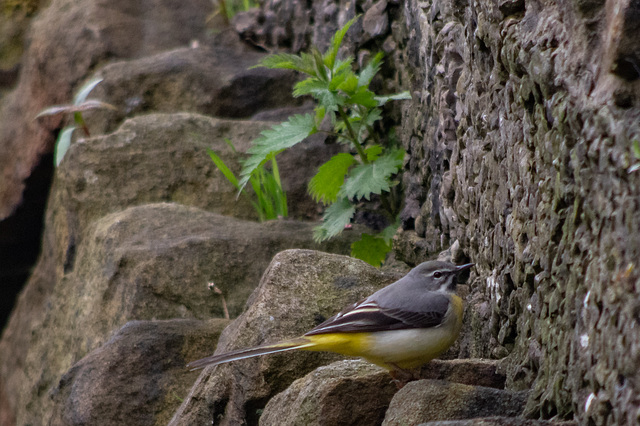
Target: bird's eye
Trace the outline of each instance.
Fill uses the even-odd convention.
[[[441,278],[443,275],[444,274],[440,271],[436,271],[433,273],[433,277],[436,278]]]

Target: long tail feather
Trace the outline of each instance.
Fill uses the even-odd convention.
[[[215,365],[262,355],[287,351],[306,348],[316,344],[304,337],[294,339],[272,344],[263,345],[251,348],[232,351],[217,355],[214,355],[197,360],[187,364],[187,368],[191,368],[191,371],[205,367],[209,365]]]

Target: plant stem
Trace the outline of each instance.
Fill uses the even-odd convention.
[[[369,162],[367,158],[363,148],[358,139],[353,129],[346,113],[342,107],[338,107],[338,112],[346,127],[350,138],[355,147],[358,154],[363,162],[363,163],[368,164]]]

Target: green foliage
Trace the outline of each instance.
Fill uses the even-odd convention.
[[[261,222],[274,219],[281,217],[287,217],[288,213],[286,195],[282,188],[278,166],[274,156],[269,156],[264,163],[255,168],[253,172],[247,180],[253,189],[253,196],[249,195],[241,185],[241,183],[230,169],[218,155],[213,150],[209,149],[207,151],[210,157],[216,166],[230,183],[243,195],[249,198]],[[235,148],[230,140],[226,140],[227,144],[235,151]],[[271,161],[271,170],[265,168],[267,161]]]
[[[320,168],[309,184],[309,192],[314,199],[327,205],[322,224],[314,230],[314,239],[321,241],[339,234],[351,221],[356,211],[356,203],[371,199],[372,195],[379,195],[390,222],[396,222],[397,207],[391,201],[390,193],[397,184],[395,177],[403,163],[404,151],[381,138],[375,128],[377,122],[382,119],[382,106],[390,100],[410,99],[408,92],[378,97],[368,86],[381,68],[383,53],[376,54],[357,74],[352,68],[353,58],[338,59],[341,44],[349,29],[359,17],[350,21],[333,36],[329,49],[324,54],[311,47],[310,52],[297,55],[283,53],[266,57],[258,66],[270,68],[291,69],[306,74],[307,78],[297,83],[293,90],[294,96],[312,96],[318,103],[314,114],[292,116],[287,121],[261,133],[249,151],[251,155],[244,164],[239,185],[242,189],[257,169],[284,149],[291,147],[318,131],[323,131],[330,122],[330,131],[341,143],[348,144],[355,152],[337,154]],[[352,254],[378,266],[391,248],[391,238],[365,234],[362,240],[352,247]]]
[[[633,140],[632,149],[632,153],[636,161],[636,163],[630,166],[628,170],[629,173],[636,172],[634,171],[640,170],[640,139],[635,139]]]
[[[392,248],[392,239],[400,223],[396,223],[387,227],[378,235],[363,234],[362,238],[358,241],[352,243],[351,247],[352,255],[376,267],[378,267],[384,262],[386,255]]]
[[[104,79],[100,78],[94,78],[83,85],[79,90],[75,96],[72,104],[52,106],[45,109],[38,114],[36,118],[60,114],[69,114],[73,116],[75,124],[64,128],[59,134],[56,144],[54,159],[56,166],[58,166],[66,153],[70,145],[73,132],[80,127],[88,138],[90,133],[83,116],[83,112],[95,109],[108,109],[117,110],[114,106],[98,100],[92,99],[87,100],[89,93]]]
[[[244,188],[253,174],[259,167],[264,165],[267,160],[274,158],[276,154],[287,148],[293,146],[315,132],[315,121],[314,116],[310,114],[304,115],[295,115],[291,117],[285,122],[274,126],[270,129],[261,132],[261,136],[253,142],[252,146],[248,151],[251,156],[246,161],[240,174],[241,178],[239,183],[240,189]]]
[[[220,13],[223,17],[228,24],[232,19],[238,12],[247,11],[252,8],[258,7],[259,3],[256,1],[250,0],[217,0],[213,2],[218,4],[218,9],[213,15],[208,18],[209,20]]]

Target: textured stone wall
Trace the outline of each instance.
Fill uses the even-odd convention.
[[[451,247],[454,259],[468,258],[477,264],[469,296],[460,356],[503,358],[512,389],[531,389],[527,412],[530,417],[573,418],[597,424],[640,423],[640,264],[640,172],[627,171],[637,161],[632,154],[633,140],[640,140],[640,2],[636,0],[475,0],[339,1],[324,0],[305,3],[294,1],[267,1],[259,12],[258,27],[245,15],[235,20],[236,28],[256,44],[299,51],[312,43],[322,45],[333,31],[358,12],[364,16],[350,33],[351,49],[383,49],[397,73],[388,86],[410,88],[414,99],[406,104],[401,122],[403,143],[409,154],[404,175],[406,205],[402,215],[404,229],[396,238],[396,254],[413,265]]]
[[[404,177],[407,201],[403,217],[405,231],[398,237],[398,253],[414,263],[452,245],[477,264],[466,318],[472,336],[462,347],[464,355],[504,358],[511,388],[532,389],[526,414],[535,417],[574,417],[597,424],[637,424],[640,420],[640,278],[640,172],[627,172],[634,161],[631,141],[640,137],[640,1],[613,1],[445,0],[407,2],[399,31],[405,31],[398,59],[405,82],[410,83],[413,99],[403,115],[403,142],[410,156]]]

